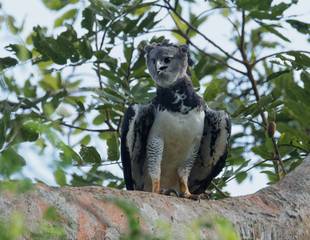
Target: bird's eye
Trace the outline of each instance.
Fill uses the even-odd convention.
[[[170,64],[171,58],[169,57],[165,57],[164,59],[164,63],[168,64],[169,62]]]

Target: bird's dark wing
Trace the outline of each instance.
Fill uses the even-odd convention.
[[[124,177],[127,190],[143,190],[144,186],[145,173],[144,166],[146,158],[146,150],[148,135],[152,125],[154,121],[154,116],[155,114],[154,107],[151,103],[146,105],[133,105],[129,107],[125,114],[122,126],[121,135],[121,155]]]
[[[212,180],[214,178],[219,174],[225,165],[225,160],[226,160],[229,141],[231,130],[231,122],[229,117],[227,113],[223,111],[216,111],[211,109],[207,107],[205,110],[204,130],[200,148],[198,157],[192,169],[189,179],[189,186],[191,193],[195,193],[197,194],[205,192],[206,189]]]

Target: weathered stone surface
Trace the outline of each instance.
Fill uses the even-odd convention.
[[[41,184],[37,184],[32,191],[17,195],[7,192],[1,192],[0,199],[0,216],[3,220],[16,211],[21,212],[25,217],[27,228],[34,232],[39,226],[45,211],[51,206],[56,208],[61,217],[61,222],[65,230],[68,239],[117,239],[127,231],[127,218],[123,211],[108,199],[112,197],[130,201],[140,209],[140,222],[143,230],[154,235],[160,234],[161,229],[157,227],[158,222],[169,223],[175,239],[186,239],[186,235],[191,229],[191,225],[196,219],[212,217],[214,214],[223,216],[231,221],[243,239],[302,239],[306,240],[310,239],[310,156],[304,162],[304,163],[277,184],[264,189],[254,194],[217,201],[208,200],[194,201],[144,192],[123,191],[100,187],[67,187],[59,188],[51,187]],[[214,232],[202,231],[202,238],[208,236],[215,239]]]

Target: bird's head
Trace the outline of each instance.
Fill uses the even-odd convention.
[[[163,43],[161,44],[157,44],[147,45],[145,48],[147,66],[150,74],[152,78],[156,83],[159,86],[163,88],[167,88],[172,86],[181,78],[185,76],[189,64],[188,61],[188,45],[180,45],[180,46],[172,44]]]

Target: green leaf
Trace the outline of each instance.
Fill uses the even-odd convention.
[[[0,239],[5,240],[18,239],[22,238],[27,234],[25,220],[25,216],[20,212],[14,211],[9,216],[3,219],[2,217],[0,220]]]
[[[59,167],[54,173],[54,176],[57,184],[61,186],[67,185],[66,184],[66,178],[65,173],[62,168]]]
[[[117,76],[115,72],[112,70],[105,69],[103,66],[100,70],[100,74],[103,76],[107,77],[108,81],[109,79],[109,83],[112,82],[114,83],[112,84],[119,83],[121,81],[119,76]]]
[[[46,90],[55,91],[59,90],[61,87],[61,79],[48,74],[49,75],[45,75],[44,77],[39,83],[42,88]]]
[[[95,53],[94,53],[100,63],[101,62],[106,63],[112,70],[116,68],[117,67],[117,63],[118,63],[117,59],[114,58],[110,56],[109,55],[106,51],[102,50],[100,51],[95,51]]]
[[[260,10],[268,10],[271,6],[272,0],[237,0],[236,3],[236,5],[240,8],[244,9],[245,10],[259,9]]]
[[[310,68],[310,57],[307,55],[301,52],[297,51],[291,51],[286,54],[293,56],[295,59],[295,66],[304,66],[306,68]]]
[[[12,32],[10,33],[16,34],[22,31],[23,27],[23,23],[20,27],[16,26],[15,19],[13,16],[9,15],[8,15],[5,20],[6,20],[6,22],[8,29]]]
[[[89,0],[91,4],[91,9],[97,13],[97,14],[102,16],[104,18],[109,20],[114,17],[114,13],[118,12],[118,8],[113,4],[107,1],[101,0]]]
[[[270,159],[271,155],[272,156],[271,152],[269,152],[269,149],[264,145],[261,145],[257,146],[252,147],[252,149],[251,150],[256,154],[260,156],[264,159]]]
[[[277,36],[283,40],[289,42],[291,41],[281,33],[275,29],[274,25],[268,25],[263,23],[259,21],[257,21],[258,23],[270,33],[271,33]]]
[[[90,143],[91,139],[90,135],[88,135],[84,136],[80,141],[80,144],[83,145],[88,145]]]
[[[100,95],[104,97],[108,100],[112,102],[119,103],[123,103],[125,99],[125,97],[120,94],[120,92],[113,90],[115,89],[109,88],[105,88]]]
[[[247,175],[247,173],[245,172],[239,172],[238,174],[237,172],[235,179],[236,177],[236,181],[239,183],[237,184],[240,184],[246,179]]]
[[[212,228],[216,229],[217,234],[218,232],[219,239],[234,240],[240,240],[239,234],[235,229],[234,225],[227,219],[223,217],[215,217],[212,221],[211,226],[214,225]]]
[[[158,13],[159,12],[149,12],[148,14],[137,27],[137,31],[140,32],[145,31],[151,28],[159,22],[154,20],[156,19],[155,18]]]
[[[269,81],[282,75],[290,72],[290,70],[283,70],[281,71],[271,73],[273,74],[268,75],[266,81]]]
[[[268,109],[271,107],[275,107],[274,104],[277,106],[278,105],[282,104],[282,102],[277,102],[272,95],[268,95],[266,96],[262,96],[258,102],[256,103],[251,104],[247,106],[241,105],[240,106],[233,114],[234,117],[236,117],[242,114],[243,116],[247,116],[250,115],[253,117],[257,116],[258,115],[263,111]]]
[[[13,180],[15,181],[9,180],[5,181],[1,180],[0,187],[0,192],[3,191],[9,191],[14,193],[19,194],[25,193],[33,189],[33,185],[34,186],[31,180],[26,178],[25,179],[19,180]],[[1,240],[1,236],[0,238]]]
[[[45,37],[45,30],[38,26],[39,27],[34,27],[34,31],[32,37],[33,44],[37,51],[42,54],[42,55],[51,59],[56,63],[59,64],[65,64],[67,63],[67,59],[63,55],[63,54],[58,53],[57,48],[57,44],[56,40],[50,37]]]
[[[82,27],[88,30],[88,34],[92,34],[93,32],[93,27],[96,19],[95,12],[90,8],[85,8],[82,13],[83,18],[81,24]]]
[[[74,162],[78,164],[82,164],[82,162],[83,162],[81,158],[70,146],[63,144],[60,147],[62,151],[60,154],[60,156],[63,161],[62,166],[71,165],[73,161]]]
[[[281,63],[276,61],[277,62],[271,61],[272,62],[290,68],[292,68],[296,70],[300,70],[303,69],[305,70],[309,68],[310,64],[310,59],[307,55],[302,52],[298,51],[291,51],[284,54],[278,54],[276,57],[280,59],[282,61]],[[290,58],[292,57],[288,57],[285,55],[289,55],[294,57],[294,59]]]
[[[289,8],[292,4],[292,3],[287,4],[282,2],[283,3],[280,3],[271,7],[270,6],[267,8],[261,9],[263,8],[259,8],[255,9],[253,7],[249,15],[250,17],[259,19],[276,20],[280,19],[281,18],[284,11]]]
[[[71,19],[75,18],[78,12],[78,10],[76,9],[71,9],[66,12],[60,17],[56,19],[54,23],[54,27],[59,27],[63,25],[65,21]]]
[[[84,162],[89,163],[101,163],[102,161],[100,155],[97,151],[93,146],[89,146],[81,145],[80,154],[82,157],[84,161]]]
[[[119,159],[119,140],[117,134],[118,133],[111,133],[110,135],[109,133],[109,138],[107,139],[108,151],[108,159],[114,161],[120,160]]]
[[[308,93],[309,95],[310,93],[310,73],[305,71],[302,71],[300,75],[300,77],[304,84],[304,88]]]
[[[206,84],[206,89],[204,95],[204,99],[207,101],[211,101],[215,99],[217,95],[225,91],[226,85],[227,80],[226,82],[224,79],[213,79],[210,83]]]
[[[37,86],[31,84],[30,80],[28,79],[27,79],[24,85],[23,90],[23,94],[24,92],[25,97],[32,98],[36,97],[36,94]]]
[[[182,21],[175,13],[172,13],[171,16],[174,22],[177,27],[177,29],[184,33],[187,33],[185,32],[189,29],[188,28],[187,24]]]
[[[294,28],[298,31],[305,34],[310,34],[310,24],[308,23],[302,22],[297,20],[291,19],[290,20],[286,20],[286,22],[287,22]]]
[[[58,10],[64,7],[69,4],[73,4],[78,2],[80,0],[42,0],[43,4],[48,8],[52,10]]]
[[[282,15],[284,11],[288,9],[292,4],[293,3],[286,3],[282,2],[276,5],[271,8],[271,13],[273,17],[276,17]]]
[[[75,46],[74,43],[78,41],[77,34],[75,30],[74,30],[72,26],[67,26],[67,30],[63,32],[58,36],[56,40],[56,45],[53,47],[55,47],[58,54],[62,54],[66,59],[70,59],[73,62],[77,62],[79,59],[79,55],[78,51]]]
[[[20,130],[19,135],[21,136],[22,140],[23,141],[27,141],[32,142],[37,140],[39,136],[39,134],[37,130],[32,127],[32,125],[28,125],[27,123],[24,123]]]
[[[94,118],[93,123],[95,125],[99,125],[103,124],[106,119],[105,115],[104,114],[100,114],[98,115]]]
[[[3,57],[5,58],[0,58],[0,71],[1,71],[5,69],[16,65],[19,62],[15,59],[10,57]]]
[[[192,13],[190,13],[190,22],[192,25],[193,26],[197,28],[197,30],[199,26],[206,22],[206,21],[208,17],[208,15],[205,16],[201,15],[196,15]]]
[[[58,210],[54,207],[48,207],[45,211],[43,217],[44,219],[52,222],[55,221],[61,221],[61,217],[57,211]]]
[[[144,14],[150,10],[151,6],[149,5],[142,4],[134,8],[134,10],[133,14],[139,16],[143,15]]]
[[[5,177],[9,177],[14,173],[19,172],[26,163],[23,157],[18,154],[13,148],[8,148],[0,153],[0,174],[4,176]]]
[[[67,30],[63,32],[55,39],[53,37],[49,37],[45,36],[45,30],[39,26],[34,28],[34,32],[32,36],[34,46],[35,46],[36,50],[44,56],[49,58],[58,64],[66,64],[69,58],[73,63],[79,60],[79,55],[74,45],[78,41],[77,34],[72,27],[68,25]]]
[[[123,211],[127,218],[129,229],[130,230],[127,236],[126,235],[126,239],[133,239],[139,236],[142,238],[141,235],[141,229],[140,224],[138,220],[137,216],[139,213],[139,211],[137,207],[124,199],[116,198],[111,198],[107,200],[109,200]]]
[[[25,61],[31,58],[32,58],[32,54],[25,46],[16,44],[11,44],[5,47],[8,51],[10,51],[14,52],[18,59],[22,61]]]
[[[270,182],[270,183],[274,183],[278,181],[279,180],[278,176],[272,171],[267,170],[263,171],[260,172],[266,174]]]
[[[130,63],[133,55],[134,48],[133,46],[124,44],[124,55],[127,62],[128,63]]]
[[[85,59],[89,59],[92,58],[93,54],[93,52],[90,41],[87,38],[83,37],[83,38],[79,44],[79,52],[81,56]]]

